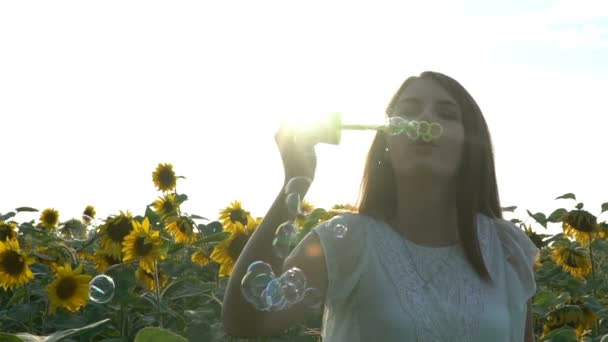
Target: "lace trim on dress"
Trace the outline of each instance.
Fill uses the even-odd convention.
[[[480,317],[484,310],[484,297],[486,297],[486,288],[474,269],[469,265],[464,254],[459,253],[457,257],[450,258],[448,267],[444,269],[443,279],[449,278],[443,282],[447,286],[442,290],[438,290],[436,286],[431,286],[428,290],[423,288],[424,282],[417,274],[413,264],[403,249],[410,248],[410,255],[415,255],[421,251],[404,243],[402,237],[386,224],[382,223],[384,229],[391,232],[385,232],[375,229],[373,235],[379,251],[378,258],[388,273],[391,280],[396,289],[403,311],[410,316],[416,331],[416,341],[471,341],[478,334]],[[479,229],[480,220],[477,220],[477,231],[484,260],[489,260],[488,241],[488,229]],[[462,324],[456,324],[458,331],[443,331],[441,321],[459,319]],[[438,285],[442,278],[440,273],[431,281],[432,285]],[[452,248],[439,248],[436,253],[440,254],[448,252]],[[463,268],[455,265],[459,262],[467,263]]]

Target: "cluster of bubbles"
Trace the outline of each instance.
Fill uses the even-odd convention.
[[[109,302],[113,298],[115,291],[115,285],[114,281],[111,277],[103,274],[93,277],[89,283],[89,299],[94,302],[102,304]]]
[[[246,275],[242,278],[241,285],[241,290],[244,298],[257,309],[263,311],[277,311],[284,310],[295,304],[302,302],[305,305],[310,308],[318,309],[322,301],[321,291],[315,288],[306,288],[307,280],[305,274],[299,268],[293,267],[277,277],[274,273],[270,265],[262,261],[256,261],[249,266]]]
[[[55,230],[57,237],[64,241],[69,242],[83,242],[88,240],[94,237],[96,232],[97,224],[96,220],[92,217],[83,214],[82,219],[71,219],[64,222],[60,223],[59,227]]]
[[[307,307],[314,309],[319,309],[323,299],[320,289],[307,286],[307,278],[303,271],[295,266],[277,277],[270,264],[260,261],[256,261],[251,264],[241,282],[241,290],[244,298],[258,310],[267,311],[277,311],[284,310],[297,303],[301,303]],[[309,177],[294,177],[285,185],[285,203],[290,219],[278,226],[273,241],[273,252],[278,258],[283,259],[287,257],[298,242],[298,229],[296,221],[297,216],[302,214],[302,199],[312,181]],[[342,226],[338,235],[343,236],[347,228]]]
[[[405,133],[410,139],[415,141],[419,139],[419,138],[426,142],[437,139],[443,134],[443,127],[437,122],[430,123],[424,120],[419,121],[417,120],[407,120],[401,117],[388,117],[385,125],[379,127],[378,130],[390,135],[397,135]]]

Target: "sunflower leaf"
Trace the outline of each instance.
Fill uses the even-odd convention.
[[[18,207],[20,208],[16,208],[15,211],[20,212],[38,212],[39,210],[34,208],[28,207]]]
[[[224,240],[230,236],[230,232],[222,232],[215,233],[207,236],[195,242],[196,243],[198,243],[219,242]]]
[[[209,219],[198,215],[192,214],[188,215],[191,217],[189,218],[196,219],[209,220]]]
[[[572,193],[568,193],[566,194],[565,194],[556,198],[557,199],[571,199],[576,200],[576,198],[574,194]]]
[[[178,194],[175,198],[176,204],[179,205],[188,200],[188,196],[185,194]]]
[[[557,209],[550,214],[547,220],[554,223],[561,222],[563,219],[568,213],[568,211],[564,208],[561,208]]]
[[[23,342],[24,340],[16,335],[5,333],[1,333],[0,331],[0,341],[13,342]]]
[[[94,328],[111,320],[109,318],[102,320],[79,328],[69,329],[56,332],[46,337],[45,342],[55,342],[60,340],[66,337],[83,331],[86,330]]]
[[[5,221],[15,216],[17,214],[14,212],[8,212],[8,213],[1,215],[0,214],[0,219],[1,221]]]
[[[527,211],[528,215],[532,217],[533,219],[544,227],[547,228],[546,223],[547,225],[547,219],[545,214],[541,212],[540,212],[533,214],[528,210]]]
[[[606,202],[602,204],[601,207],[601,212],[599,213],[602,213],[606,211],[608,211],[608,202]]]
[[[139,331],[135,337],[135,342],[157,342],[155,341],[164,342],[187,342],[186,339],[168,330],[163,329],[154,327],[145,327]]]
[[[580,210],[584,207],[584,205],[581,201],[580,203],[578,203],[575,207]]]
[[[502,207],[502,211],[509,212],[514,212],[514,210],[518,207],[516,206],[510,206],[506,207]]]
[[[206,224],[198,224],[197,226],[199,230],[202,234],[203,236],[207,236],[218,233],[223,231],[223,225],[218,221],[214,221],[204,225]]]

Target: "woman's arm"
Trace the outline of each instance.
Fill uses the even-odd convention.
[[[284,261],[274,254],[272,243],[274,239],[276,230],[279,225],[294,218],[289,215],[286,203],[285,185],[293,177],[302,176],[313,179],[316,166],[316,157],[314,151],[314,144],[296,144],[291,133],[283,125],[275,136],[283,163],[285,175],[283,185],[272,205],[248,241],[237,260],[226,289],[222,311],[224,329],[228,334],[241,337],[264,336],[279,334],[291,325],[304,319],[311,311],[302,305],[294,305],[285,310],[277,312],[259,311],[243,298],[241,291],[241,281],[247,271],[248,266],[255,261],[261,260],[270,264],[277,276],[281,275],[285,269],[295,266],[303,270],[311,287],[317,287],[324,291],[326,285],[325,262],[323,255],[306,253],[320,250],[320,244],[317,235],[312,233],[305,237],[296,248],[288,260]],[[303,198],[311,184],[307,184],[304,189],[298,191]]]

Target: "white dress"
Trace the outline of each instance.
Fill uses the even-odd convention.
[[[484,261],[494,281],[494,285],[485,283],[468,263],[460,244],[443,247],[421,246],[405,239],[385,223],[362,214],[342,214],[313,228],[321,242],[326,261],[328,281],[323,317],[322,335],[325,342],[404,341],[522,342],[525,329],[527,301],[536,291],[533,266],[538,250],[521,229],[509,221],[491,218],[477,213],[477,228]],[[339,223],[348,228],[346,234],[341,238],[334,228]],[[416,271],[429,281],[427,287]]]

